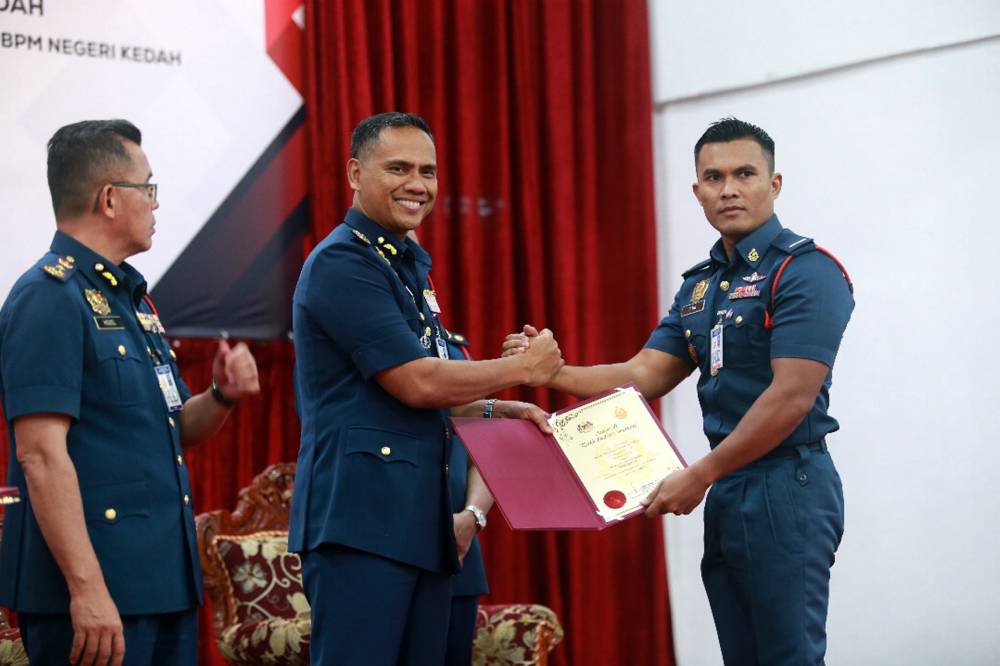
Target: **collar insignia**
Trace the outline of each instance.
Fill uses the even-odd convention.
[[[752,262],[758,261],[760,257],[758,252],[756,248],[752,248],[747,255],[748,260]]]

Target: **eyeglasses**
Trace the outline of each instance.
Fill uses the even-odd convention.
[[[147,195],[152,202],[156,202],[158,185],[155,183],[140,183],[118,182],[112,182],[111,185],[118,187],[140,189],[145,190]]]
[[[157,183],[141,183],[119,182],[113,182],[108,184],[116,187],[137,189],[144,190],[147,196],[152,203],[156,203],[158,187]],[[98,210],[99,206],[102,187],[96,195],[93,209],[94,213]]]

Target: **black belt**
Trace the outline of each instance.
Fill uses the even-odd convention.
[[[825,440],[801,445],[785,445],[779,446],[757,459],[760,460],[770,460],[791,457],[798,455],[800,447],[803,447],[810,452],[817,453],[826,453],[828,450]]]

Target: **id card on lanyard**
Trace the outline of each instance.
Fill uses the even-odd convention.
[[[716,376],[723,367],[723,325],[720,320],[711,330],[710,337],[710,371],[712,376]]]
[[[160,389],[168,408],[169,412],[175,412],[180,411],[183,405],[173,373],[170,366],[166,364],[156,365],[155,369]]]

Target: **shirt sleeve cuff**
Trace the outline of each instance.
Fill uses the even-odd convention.
[[[771,359],[780,358],[799,358],[821,362],[832,369],[836,355],[836,350],[831,350],[823,347],[812,345],[785,345],[779,348],[772,347],[771,354]]]
[[[687,343],[673,339],[657,339],[651,338],[645,345],[645,347],[664,352],[680,358],[687,361],[691,360],[687,347]]]
[[[80,391],[63,387],[36,386],[16,389],[7,389],[4,406],[6,417],[9,423],[18,417],[30,414],[45,413],[56,413],[68,415],[75,420],[79,418],[80,400]]]
[[[413,332],[405,332],[390,337],[371,342],[355,351],[352,358],[366,380],[383,370],[415,360],[428,357],[425,351],[418,341]]]

